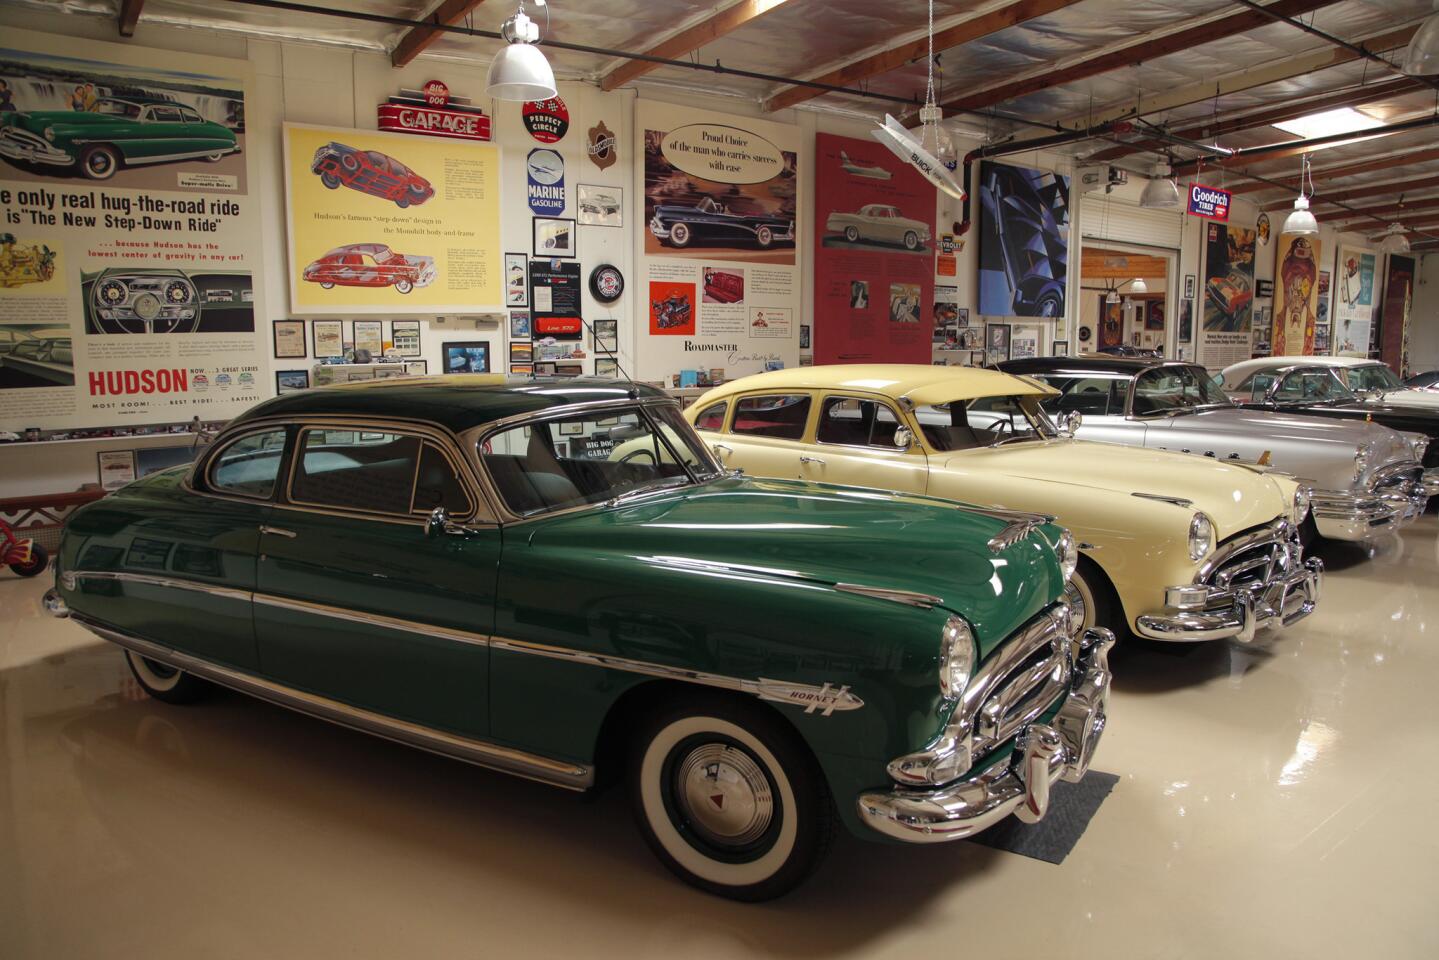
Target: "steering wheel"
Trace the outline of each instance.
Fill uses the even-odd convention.
[[[1015,433],[1014,425],[1012,419],[996,419],[990,428],[990,432],[994,435],[991,441],[991,445],[998,443],[1007,438],[1005,436],[1006,433],[1013,437]]]

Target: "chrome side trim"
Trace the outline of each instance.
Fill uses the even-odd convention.
[[[503,772],[580,792],[594,785],[593,767],[557,760],[407,722],[296,689],[209,662],[114,629],[77,614],[72,618],[96,635],[140,655],[229,688],[323,720],[426,751]]]
[[[1145,493],[1141,492],[1132,492],[1131,496],[1139,498],[1168,503],[1187,509],[1193,507],[1193,501],[1181,497],[1158,494]]]
[[[827,717],[836,711],[860,709],[865,703],[845,686],[836,687],[826,681],[822,686],[763,678],[747,680],[680,667],[657,664],[620,657],[494,636],[489,641],[493,649],[539,656],[567,662],[591,665],[654,677],[677,680],[754,695],[763,700],[787,703],[805,707],[805,714],[818,712]]]
[[[256,604],[317,615],[339,620],[429,636],[480,646],[488,646],[489,638],[484,635],[420,622],[412,621],[306,601],[266,594],[257,593],[252,596]]]
[[[74,589],[77,583],[82,580],[118,581],[153,586],[169,587],[203,593],[249,603],[255,597],[251,592],[192,580],[120,571],[67,571],[61,575],[62,582],[67,589]]]
[[[837,583],[833,586],[836,591],[862,595],[905,604],[929,610],[944,603],[943,598],[901,589],[892,589],[849,583]]]

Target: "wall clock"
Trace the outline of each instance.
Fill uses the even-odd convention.
[[[604,304],[610,304],[618,300],[624,292],[624,277],[618,268],[609,264],[602,264],[593,269],[589,279],[589,288],[595,299]]]

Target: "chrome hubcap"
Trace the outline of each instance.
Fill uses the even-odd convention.
[[[1091,621],[1091,611],[1084,592],[1077,585],[1072,579],[1066,586],[1065,593],[1065,600],[1069,603],[1074,620],[1079,623],[1082,629],[1088,629],[1094,625]]]
[[[774,814],[774,802],[768,779],[756,761],[745,752],[729,744],[711,743],[694,748],[675,768],[675,796],[678,806],[691,827],[706,840],[718,846],[740,847],[753,843],[766,833]]]

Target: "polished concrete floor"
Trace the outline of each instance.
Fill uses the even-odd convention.
[[[1116,696],[1096,767],[1122,777],[1067,861],[1057,866],[966,843],[912,849],[842,838],[820,875],[788,899],[757,906],[734,905],[679,885],[648,854],[615,791],[593,801],[439,759],[228,694],[195,708],[168,707],[143,697],[114,649],[39,611],[43,583],[0,574],[0,953],[5,960],[315,957],[841,957],[1439,957],[1439,719],[1439,521],[1431,512],[1398,541],[1322,550],[1331,570],[1320,612],[1288,633],[1248,649],[1219,643],[1177,651],[1136,648],[1116,652]]]

